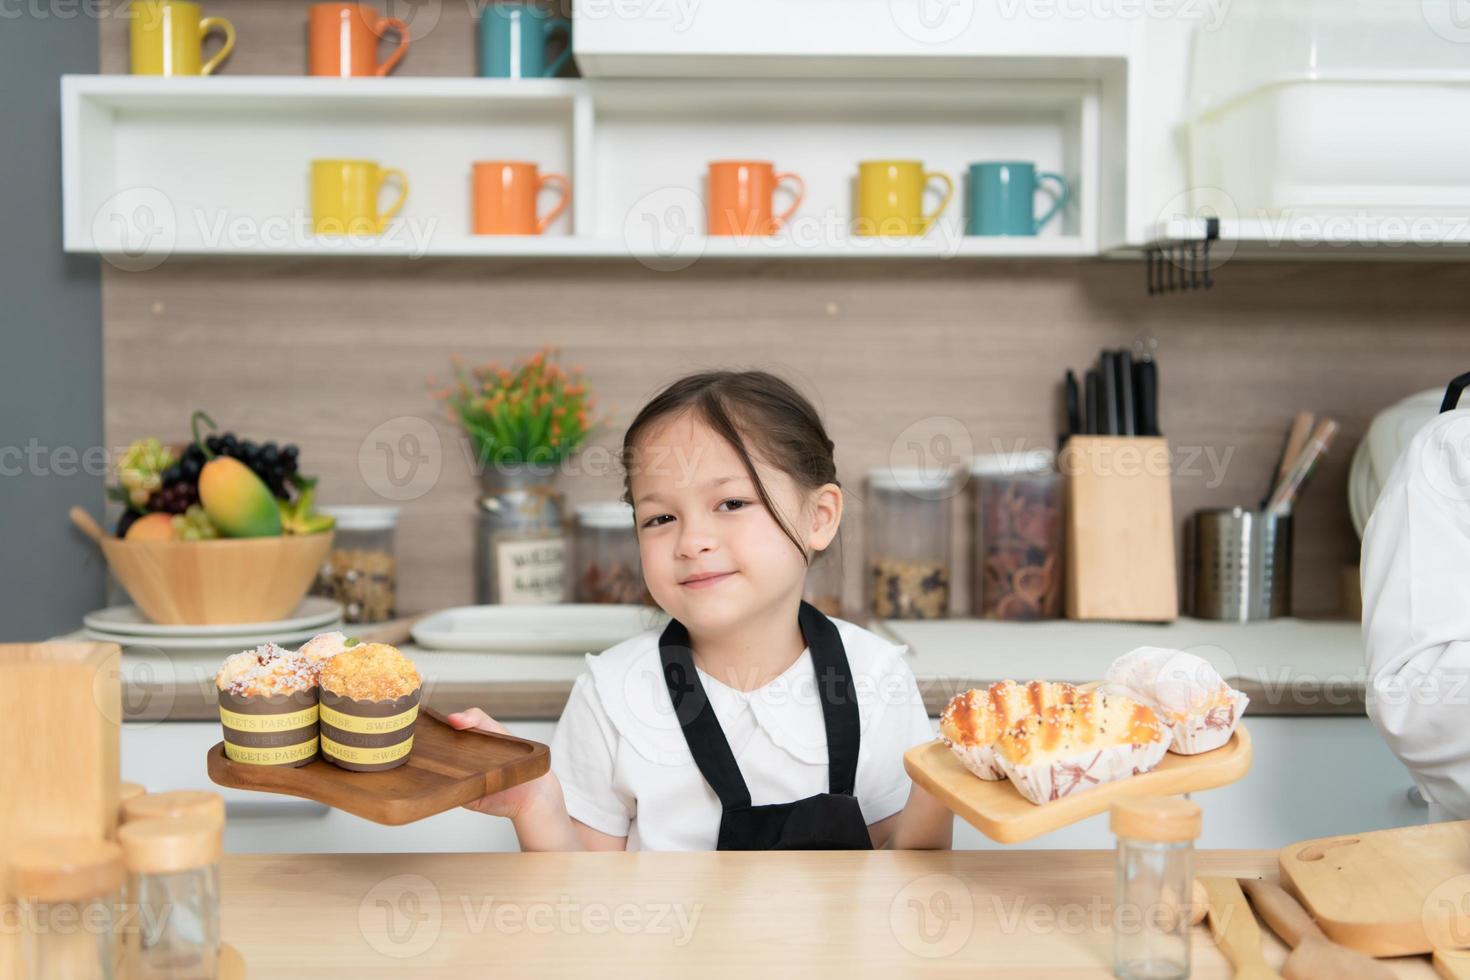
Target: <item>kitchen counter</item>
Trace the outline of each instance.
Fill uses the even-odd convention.
[[[954,693],[997,680],[1042,678],[1080,682],[1097,679],[1113,658],[1137,646],[1152,645],[1188,649],[1210,660],[1224,677],[1251,696],[1250,715],[1363,716],[1365,677],[1359,627],[1356,622],[1283,619],[1250,625],[1183,619],[1165,625],[1060,621],[1023,623],[965,620],[877,622],[871,627],[897,642],[908,643],[910,662],[932,715],[936,715]],[[448,710],[476,704],[501,720],[558,719],[576,677],[586,668],[580,655],[529,655],[427,651],[410,644],[402,647],[425,674],[427,702]],[[167,654],[141,647],[128,647],[125,658],[125,714],[128,720],[215,720],[213,676],[222,654]],[[60,639],[83,640],[80,631]]]
[[[223,864],[223,938],[240,950],[253,979],[307,975],[398,978],[435,975],[456,967],[509,976],[805,976],[830,974],[895,977],[934,974],[1039,978],[1110,977],[1113,852],[1008,850],[996,852],[903,852],[226,855]],[[1197,873],[1276,877],[1274,851],[1200,851]],[[1193,930],[1194,977],[1228,978],[1232,971],[1203,925]],[[1388,961],[1401,978],[1434,977],[1427,957]],[[1285,948],[1263,927],[1267,960],[1279,968]]]

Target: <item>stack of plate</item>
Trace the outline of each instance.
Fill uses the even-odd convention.
[[[135,605],[111,607],[84,616],[84,636],[90,640],[117,643],[125,647],[146,647],[158,650],[180,652],[238,652],[270,641],[283,646],[299,645],[317,634],[342,629],[342,606],[334,600],[308,596],[288,619],[272,622],[214,625],[164,625],[150,622]]]

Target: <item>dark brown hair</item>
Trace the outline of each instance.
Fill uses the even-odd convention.
[[[634,465],[633,454],[640,437],[655,423],[688,413],[701,420],[729,443],[743,463],[761,501],[809,565],[811,559],[803,542],[772,502],[753,465],[749,442],[763,461],[785,472],[800,487],[812,491],[826,484],[838,484],[833,453],[834,447],[814,406],[789,383],[767,372],[718,370],[694,374],[673,382],[645,405],[627,428],[621,453],[625,482],[624,501],[631,503],[631,476]]]

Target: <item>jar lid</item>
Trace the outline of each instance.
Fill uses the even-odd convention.
[[[318,512],[336,518],[336,530],[349,531],[367,531],[390,530],[395,527],[401,510],[399,507],[383,506],[340,505],[317,507]]]
[[[1194,841],[1201,834],[1201,810],[1197,803],[1177,797],[1143,796],[1124,799],[1114,803],[1110,809],[1110,826],[1113,833],[1120,838],[1166,843]]]
[[[49,837],[23,840],[11,856],[10,864],[13,870],[15,895],[19,900],[32,902],[80,902],[116,893],[121,888],[123,873],[123,852],[117,843],[89,838]]]
[[[119,803],[120,805],[147,793],[146,789],[141,783],[124,781],[119,784]]]
[[[218,863],[222,853],[223,825],[207,817],[192,816],[185,817],[137,820],[122,827],[117,834],[127,871],[143,874],[159,874],[186,871]]]
[[[223,825],[225,818],[225,802],[218,793],[202,790],[181,790],[177,791],[146,794],[127,801],[122,805],[122,820],[125,825],[134,821],[165,818],[202,817]]]
[[[575,508],[576,520],[585,527],[616,529],[628,529],[634,526],[634,510],[631,505],[620,501],[601,501],[581,504]]]
[[[1055,454],[1053,450],[1044,448],[1030,450],[974,456],[969,472],[977,476],[1028,475],[1044,475],[1054,471]]]
[[[875,489],[900,490],[924,499],[937,499],[945,495],[944,491],[952,485],[956,474],[954,470],[948,468],[900,467],[883,467],[867,471],[867,476],[870,487]]]

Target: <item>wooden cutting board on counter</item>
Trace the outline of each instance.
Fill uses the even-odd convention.
[[[550,754],[547,745],[511,736],[453,729],[433,709],[422,709],[416,719],[413,746],[406,762],[397,768],[376,772],[356,772],[342,769],[320,758],[299,768],[234,763],[225,755],[222,741],[209,750],[206,767],[212,782],[229,788],[284,794],[320,802],[381,824],[398,826],[429,817],[536,778],[549,770]]]
[[[1033,804],[1022,796],[1008,780],[992,781],[980,779],[966,770],[948,746],[938,740],[912,747],[904,756],[905,767],[912,779],[988,837],[1004,845],[1024,842],[1108,810],[1114,800],[1136,795],[1176,795],[1228,785],[1246,775],[1252,758],[1251,737],[1243,723],[1223,747],[1190,757],[1169,752],[1154,770],[1148,773],[1100,785],[1045,804]]]
[[[1293,892],[1331,940],[1376,957],[1408,955],[1470,947],[1470,820],[1403,827],[1349,836],[1303,841],[1284,848],[1277,854],[1283,886]]]

